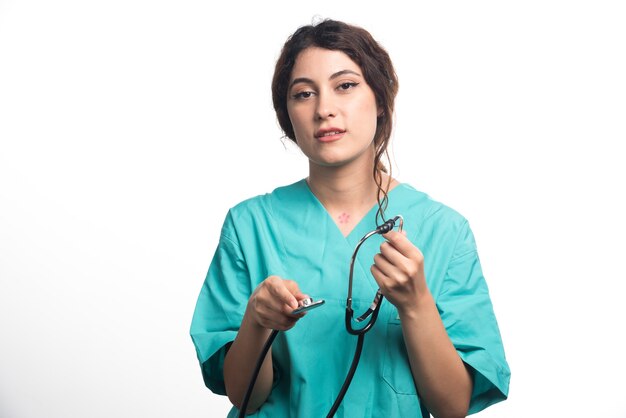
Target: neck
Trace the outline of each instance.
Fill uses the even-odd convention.
[[[329,212],[337,211],[356,210],[364,207],[369,208],[377,202],[377,187],[373,177],[373,160],[359,161],[340,167],[319,166],[310,162],[308,184],[312,191]],[[382,177],[384,187],[386,186],[387,176]]]

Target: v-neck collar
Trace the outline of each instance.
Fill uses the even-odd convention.
[[[328,223],[332,225],[330,228],[334,230],[344,241],[352,246],[366,234],[376,228],[375,221],[376,213],[378,209],[378,203],[374,204],[352,229],[348,234],[344,236],[337,224],[328,211],[311,189],[306,179],[299,180],[300,185],[309,196],[310,198],[325,215]],[[395,187],[388,192],[389,201],[390,203],[387,209],[387,212],[391,207],[391,198],[395,191],[404,187],[404,183],[398,183]]]

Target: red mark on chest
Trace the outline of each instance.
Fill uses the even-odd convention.
[[[341,214],[338,219],[339,219],[339,222],[343,224],[349,222],[350,215],[349,215],[345,212]]]

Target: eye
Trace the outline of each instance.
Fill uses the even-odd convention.
[[[343,82],[345,83],[340,84],[337,88],[342,91],[346,91],[355,87],[360,83],[354,82]]]
[[[306,99],[310,97],[314,94],[312,91],[303,91],[293,95],[292,97],[297,100],[301,100]]]

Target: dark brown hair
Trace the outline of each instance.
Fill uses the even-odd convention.
[[[379,209],[377,215],[384,219],[384,210],[387,205],[387,193],[389,182],[386,188],[382,186],[382,172],[388,172],[381,160],[383,155],[389,160],[387,149],[393,126],[394,101],[398,90],[398,80],[389,55],[374,39],[367,31],[359,27],[333,20],[325,20],[317,24],[300,27],[286,42],[277,61],[272,82],[272,100],[279,124],[287,137],[295,142],[295,134],[287,110],[287,102],[289,83],[295,62],[300,52],[309,47],[316,47],[345,52],[361,69],[365,80],[373,91],[380,111],[374,138],[375,155],[373,176],[378,188],[378,198]]]

